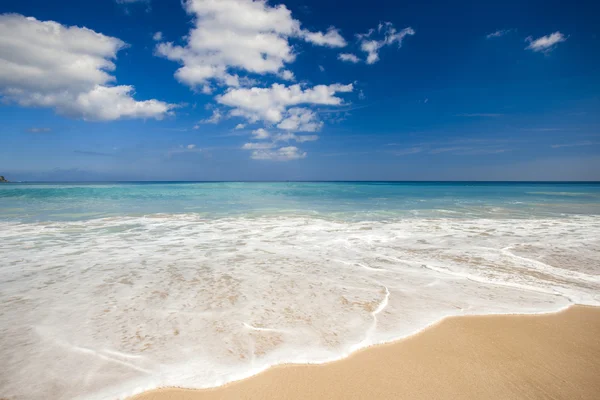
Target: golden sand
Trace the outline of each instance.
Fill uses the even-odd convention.
[[[454,317],[445,320],[411,337],[389,344],[372,347],[358,352],[343,360],[321,365],[289,365],[275,367],[253,377],[217,388],[204,390],[162,389],[145,393],[132,398],[138,400],[293,399],[557,399],[600,399],[600,308],[577,306],[556,314],[525,316],[518,315],[502,316]]]

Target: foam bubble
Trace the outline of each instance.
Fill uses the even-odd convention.
[[[4,369],[0,377],[0,396],[12,398],[113,399],[160,386],[209,387],[246,377],[279,363],[316,363],[338,359],[362,347],[407,336],[450,315],[501,313],[531,313],[555,311],[573,303],[600,305],[600,216],[584,216],[555,219],[506,219],[422,218],[381,221],[342,221],[296,216],[204,219],[193,214],[103,218],[85,221],[31,223],[0,222],[0,355]]]

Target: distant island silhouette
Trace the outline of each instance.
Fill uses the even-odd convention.
[[[0,183],[8,183],[9,181],[5,179],[5,177],[4,176],[0,176]]]

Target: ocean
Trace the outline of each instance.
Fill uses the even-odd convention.
[[[335,182],[177,183],[0,183],[0,399],[117,399],[160,386],[211,387],[256,374],[270,366],[285,363],[320,363],[343,358],[359,348],[403,338],[452,315],[543,313],[561,310],[572,304],[600,305],[600,183]]]

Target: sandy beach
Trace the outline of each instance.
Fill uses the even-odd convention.
[[[393,343],[372,347],[358,352],[343,360],[323,365],[288,365],[275,367],[251,378],[209,390],[160,389],[136,396],[131,400],[280,399],[509,399],[600,399],[600,308],[575,306],[555,314],[525,316],[519,315],[454,317],[446,319],[416,335]]]

